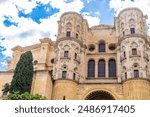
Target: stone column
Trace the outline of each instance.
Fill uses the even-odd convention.
[[[108,60],[105,60],[105,77],[108,78],[109,76],[109,71],[108,64]]]

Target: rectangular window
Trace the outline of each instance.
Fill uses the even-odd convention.
[[[73,80],[77,79],[76,78],[76,74],[74,72],[73,74]]]
[[[137,55],[137,50],[138,49],[134,48],[132,50],[132,55]]]
[[[76,37],[78,40],[78,33],[76,33]]]
[[[77,59],[77,53],[75,53],[75,59]]]
[[[69,31],[67,31],[66,35],[67,37],[71,37],[71,32]]]
[[[66,79],[67,73],[67,71],[62,71],[62,78]]]
[[[69,57],[69,52],[68,51],[64,51],[64,57]]]
[[[127,78],[127,73],[125,71],[125,81]]]
[[[135,34],[135,28],[130,28],[130,30],[131,34]]]
[[[139,76],[139,70],[134,70],[134,78],[138,78]]]
[[[125,32],[123,30],[123,36],[125,36]]]

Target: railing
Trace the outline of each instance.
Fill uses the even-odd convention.
[[[149,60],[149,58],[147,53],[145,51],[144,53],[144,57],[148,62]]]
[[[82,81],[84,83],[90,83],[88,84],[94,83],[98,84],[99,83],[103,83],[101,84],[106,83],[106,84],[109,83],[118,83],[117,78],[118,77],[114,77],[108,78],[109,77],[105,78],[107,77],[103,78],[94,78],[96,77],[92,78],[87,77],[86,80]]]
[[[71,57],[70,53],[67,53],[69,54],[65,56],[64,53],[61,53],[60,56],[61,59],[70,59]]]
[[[134,54],[131,50],[129,53],[129,57],[140,57],[141,56],[141,52],[139,51],[138,51],[135,53]]]
[[[66,74],[66,78],[64,78],[62,77],[62,73],[59,73],[58,75],[58,79],[68,79],[69,77],[69,73]]]
[[[143,78],[143,73],[141,72],[140,71],[138,76],[135,76],[133,72],[131,72],[131,73],[131,78]]]

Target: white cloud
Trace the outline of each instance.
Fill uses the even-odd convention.
[[[17,45],[24,46],[26,46],[34,44],[39,42],[39,38],[48,37],[49,37],[53,40],[57,39],[56,38],[55,35],[57,35],[57,22],[59,19],[62,13],[69,11],[74,11],[80,13],[81,9],[84,7],[84,3],[80,0],[74,0],[73,2],[67,3],[66,4],[65,0],[33,0],[30,2],[27,0],[8,0],[4,2],[5,1],[1,2],[0,7],[1,8],[0,13],[0,37],[5,37],[5,40],[0,40],[1,47],[2,46],[6,48],[6,49],[7,50],[2,53],[7,56],[11,56],[12,54],[11,48],[12,48]],[[36,2],[40,2],[44,4],[50,3],[51,4],[53,8],[58,8],[59,10],[59,12],[46,19],[42,19],[40,20],[41,22],[42,23],[38,24],[31,19],[29,18],[19,17],[18,14],[18,10],[17,8],[22,9],[24,9],[24,11],[26,14],[31,12],[33,8],[34,8],[37,6]],[[3,24],[4,16],[11,16],[10,20],[13,22],[17,22],[18,23],[18,27],[14,26],[7,27]],[[100,21],[98,17],[93,17],[88,14],[89,15],[84,15],[84,18],[87,18],[90,26],[99,24],[99,20]]]
[[[95,17],[91,16],[90,17],[90,13],[84,12],[83,15],[84,19],[87,19],[89,26],[89,27],[100,24],[100,20],[96,15]]]

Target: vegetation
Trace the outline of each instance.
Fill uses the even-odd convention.
[[[35,94],[36,95],[31,94],[28,92],[21,93],[17,92],[12,92],[14,93],[10,93],[5,99],[6,100],[46,100],[46,97],[42,96],[43,95]]]
[[[16,67],[15,72],[14,70],[14,74],[10,87],[10,93],[17,92],[23,93],[26,92],[30,92],[31,90],[32,81],[33,75],[33,65],[32,63],[33,59],[31,51],[26,51],[28,52],[23,53],[20,58],[20,59],[17,64]]]
[[[10,85],[11,84],[7,83],[3,86],[2,93],[3,91],[3,96],[7,95],[10,89]]]
[[[5,84],[3,90],[2,88],[3,94],[3,96],[6,95],[5,100],[44,100],[47,98],[43,96],[38,94],[30,94],[32,84],[33,72],[33,65],[32,63],[33,59],[31,51],[29,51],[24,53],[23,53],[20,58],[20,59],[17,64],[15,69],[13,78],[11,84],[7,83]],[[9,95],[8,93],[9,91]]]

